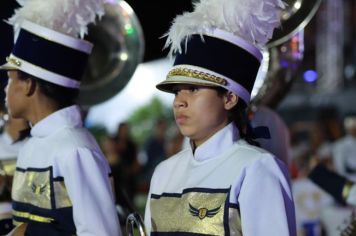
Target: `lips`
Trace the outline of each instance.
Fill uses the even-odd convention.
[[[176,123],[179,125],[184,124],[188,118],[186,115],[179,114],[175,116]]]

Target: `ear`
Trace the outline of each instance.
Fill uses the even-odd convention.
[[[27,79],[26,81],[25,79],[26,87],[26,96],[30,97],[31,96],[35,93],[37,86],[36,81],[32,79]]]
[[[235,106],[236,106],[237,103],[239,99],[239,97],[235,94],[229,91],[224,95],[224,107],[226,110],[230,110]]]

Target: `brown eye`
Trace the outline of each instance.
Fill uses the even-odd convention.
[[[197,92],[200,88],[197,86],[191,86],[187,89],[191,92]]]

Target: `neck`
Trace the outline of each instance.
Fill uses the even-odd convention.
[[[46,98],[41,98],[40,96],[40,98],[36,100],[33,104],[32,109],[31,108],[28,117],[28,119],[32,125],[34,125],[43,119],[55,112],[59,110],[60,110],[58,104],[50,99]]]

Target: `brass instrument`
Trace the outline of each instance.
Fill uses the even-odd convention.
[[[291,39],[294,34],[304,29],[316,13],[322,1],[323,0],[283,0],[287,5],[285,9],[282,11],[281,18],[281,22],[282,26],[278,29],[276,29],[271,40],[267,43],[267,47],[270,48],[280,45],[285,42]]]
[[[276,108],[279,103],[287,94],[295,78],[295,73],[303,59],[304,39],[304,32],[303,30],[310,21],[317,11],[322,1],[323,0],[285,0],[287,7],[282,11],[281,20],[281,27],[275,31],[273,37],[267,44],[264,53],[264,60],[265,68],[260,72],[259,76],[264,77],[262,85],[254,97],[251,102],[251,106],[265,105],[273,109]]]
[[[79,102],[84,109],[96,104],[103,102],[119,93],[125,86],[131,78],[139,63],[143,60],[144,48],[144,41],[143,32],[140,23],[133,10],[124,0],[112,0],[106,2],[105,11],[105,15],[95,24],[89,25],[88,35],[86,39],[94,44],[93,50],[89,60],[87,70],[85,71],[80,89]]]
[[[354,236],[356,233],[356,213],[353,211],[349,218],[350,219],[345,220],[344,223],[346,226],[343,228],[342,229],[340,233],[340,236]],[[340,227],[341,229],[341,226]]]
[[[138,232],[140,236],[146,236],[145,228],[144,225],[143,221],[141,217],[137,212],[132,212],[134,213],[129,214],[126,221],[126,228],[127,236],[134,236],[134,227],[136,226]]]

